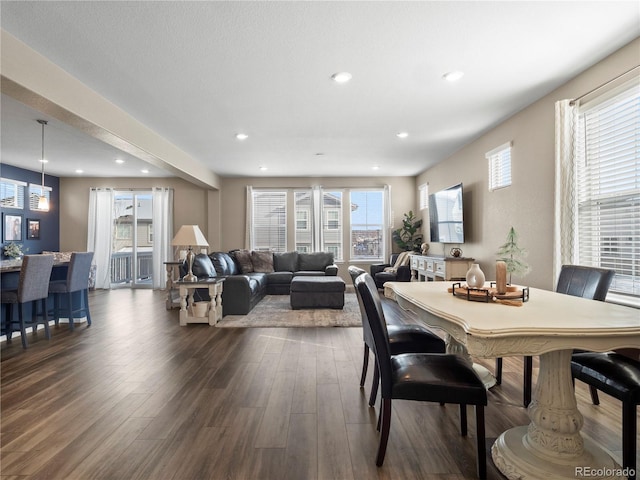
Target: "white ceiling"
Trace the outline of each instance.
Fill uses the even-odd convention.
[[[636,1],[418,2],[349,2],[73,1],[1,1],[1,27],[221,176],[336,176],[415,175],[448,156],[493,127],[640,35],[640,3]],[[51,118],[46,135],[47,173],[71,177],[80,162],[87,176],[140,176],[143,163]],[[40,167],[40,126],[34,121],[45,116],[2,95],[2,162],[38,171]],[[353,80],[341,86],[329,80],[332,74],[341,71],[351,72]],[[443,81],[442,74],[454,70],[464,70],[465,76],[455,84]],[[112,164],[117,155],[127,161],[121,169]],[[242,142],[235,139],[236,132],[246,132],[250,137]],[[395,137],[400,130],[410,133],[406,140]],[[151,177],[163,173],[149,165]]]

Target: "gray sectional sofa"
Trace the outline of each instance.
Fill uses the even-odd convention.
[[[294,276],[319,276],[326,275],[337,276],[338,268],[334,263],[333,254],[328,252],[303,253],[295,252],[277,253],[237,250],[229,252],[214,252],[208,255],[202,254],[196,255],[192,272],[199,278],[221,277],[225,278],[222,297],[223,315],[246,315],[267,294],[289,294],[291,282]],[[199,300],[208,300],[207,289],[198,289],[196,293]],[[186,274],[186,266],[182,265],[181,270]]]

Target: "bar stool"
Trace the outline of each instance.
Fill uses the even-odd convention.
[[[63,312],[68,315],[70,331],[74,329],[74,314],[86,314],[88,325],[91,325],[91,320],[88,299],[88,286],[92,260],[94,255],[93,252],[73,252],[71,256],[66,280],[56,280],[49,283],[48,289],[49,293],[54,295],[54,309],[53,313],[55,322],[58,326],[60,317]],[[73,309],[72,293],[81,291],[81,299],[79,308]],[[65,295],[67,299],[67,309],[62,309],[60,305],[60,296]]]
[[[23,257],[19,278],[18,289],[2,290],[0,293],[1,303],[7,305],[7,312],[5,329],[8,343],[11,339],[15,324],[19,325],[19,329],[21,333],[22,346],[26,349],[28,345],[26,334],[26,328],[32,325],[33,333],[37,332],[37,326],[40,322],[44,325],[46,338],[50,339],[47,308],[48,287],[54,260],[53,255],[28,255]],[[31,303],[32,314],[31,321],[25,321],[24,314],[24,305],[27,301]],[[13,321],[13,304],[18,304],[18,322]],[[37,301],[41,299],[42,313],[38,314]],[[37,320],[40,315],[41,319]]]

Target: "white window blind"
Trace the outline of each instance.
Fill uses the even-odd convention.
[[[299,252],[309,252],[313,251],[314,239],[314,231],[312,221],[311,223],[313,208],[313,194],[312,190],[294,191],[295,213],[295,250]]]
[[[616,275],[610,288],[611,292],[640,296],[640,85],[637,80],[616,95],[597,104],[597,100],[580,108],[577,136],[578,228],[578,261],[582,265],[613,269]]]
[[[424,183],[426,184],[421,185],[418,187],[419,195],[419,210],[423,210],[428,208],[428,184]]]
[[[253,213],[252,224],[252,243],[251,248],[254,250],[268,250],[276,252],[287,252],[286,238],[287,212],[286,206],[287,200],[287,195],[286,191],[254,191],[252,195],[252,200],[253,204],[252,209]]]
[[[24,209],[24,204],[25,188],[27,184],[23,182],[4,178],[0,178],[0,205],[4,208],[9,208]]]
[[[488,161],[489,175],[488,181],[489,187],[489,191],[493,191],[497,189],[506,187],[511,185],[511,142],[508,142],[486,153],[486,157]]]
[[[41,209],[38,208],[39,198],[40,196],[44,195],[49,203],[51,202],[50,196],[52,189],[51,187],[44,186],[44,188],[38,184],[29,184],[29,209],[37,211]]]

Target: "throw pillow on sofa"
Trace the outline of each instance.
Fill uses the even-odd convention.
[[[232,253],[240,267],[241,273],[245,274],[254,272],[254,265],[253,267],[251,252],[247,250],[237,250]]]
[[[278,253],[274,253],[273,256],[274,270],[277,272],[295,272],[298,268],[298,254],[297,250],[292,252]]]
[[[272,252],[256,251],[252,251],[251,256],[254,272],[265,273],[270,273],[274,272],[273,254]]]

